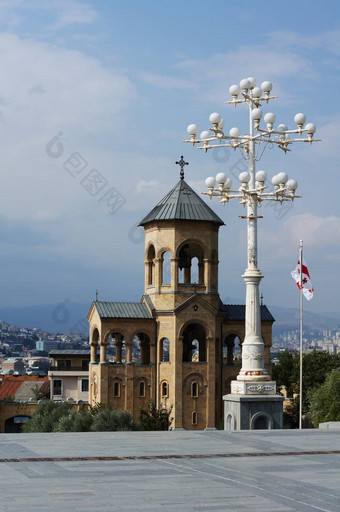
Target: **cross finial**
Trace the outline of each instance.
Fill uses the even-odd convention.
[[[96,291],[96,301],[98,301],[98,288]]]
[[[264,299],[262,292],[260,297],[261,301],[261,307],[263,304],[263,297]]]
[[[189,163],[184,161],[183,156],[180,157],[182,158],[178,161],[176,161],[176,164],[180,165],[181,168],[180,175],[181,180],[185,179],[184,178],[184,170],[183,170],[185,165],[189,165]]]

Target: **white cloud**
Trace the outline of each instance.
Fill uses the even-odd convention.
[[[79,24],[90,24],[98,18],[98,13],[92,8],[87,4],[83,2],[72,1],[68,0],[59,0],[58,2],[54,2],[54,6],[49,6],[56,10],[57,14],[57,21],[52,24],[50,28],[57,29],[63,28],[70,25]]]
[[[318,216],[311,213],[305,213],[290,217],[283,222],[278,230],[270,230],[266,229],[261,232],[261,249],[272,259],[289,256],[298,246],[301,238],[308,249],[316,249],[318,253],[321,257],[339,252],[340,248],[340,217],[333,215],[325,217]]]
[[[31,218],[33,222],[38,223],[54,222],[60,218],[60,213],[61,212],[42,209],[40,209],[33,213],[32,217]]]
[[[114,125],[114,118],[135,96],[134,89],[128,77],[114,70],[105,68],[100,62],[79,52],[21,39],[14,35],[0,33],[0,64],[6,71],[0,84],[0,109],[3,127],[7,132],[11,127],[17,131],[18,136],[23,128],[33,135],[43,134],[47,137],[56,129],[78,130],[83,133],[94,133],[101,127]]]
[[[47,2],[42,2],[39,0],[30,0],[29,2],[25,0],[1,0],[0,11],[2,21],[10,28],[21,26],[27,23],[27,17],[31,15],[42,11],[49,12],[55,19],[54,21],[45,25],[44,30],[57,30],[62,29],[71,25],[89,24],[98,19],[98,12],[87,3],[74,0],[50,0]]]
[[[269,41],[271,45],[280,48],[307,48],[309,51],[314,50],[319,48],[328,53],[335,55],[340,55],[340,30],[328,31],[310,36],[304,36],[301,34],[293,31],[285,30],[280,31],[276,31],[269,34]]]
[[[182,78],[156,74],[145,72],[140,74],[140,78],[147,83],[157,88],[162,89],[186,89],[190,90],[197,89],[197,85],[194,81],[183,79]]]
[[[338,147],[338,142],[340,130],[340,113],[332,116],[327,120],[323,119],[324,124],[319,127],[317,125],[317,131],[314,138],[321,139],[321,143],[315,143],[315,150],[319,155],[323,155],[328,157],[332,156],[336,156],[338,162],[338,156],[339,152]]]
[[[148,180],[150,181],[144,180],[139,180],[137,184],[136,183],[136,188],[137,194],[143,194],[147,193],[152,189],[154,190],[158,188],[160,185],[156,180]]]
[[[272,49],[270,45],[254,45],[250,48],[249,46],[240,46],[235,50],[231,52],[222,54],[213,54],[205,59],[195,59],[185,60],[179,63],[176,67],[181,70],[188,70],[192,79],[193,74],[196,82],[204,82],[206,85],[206,91],[202,93],[201,89],[199,96],[200,100],[211,101],[211,98],[224,99],[228,95],[227,88],[233,83],[238,83],[240,78],[252,75],[258,78],[259,84],[263,80],[277,80],[286,77],[303,77],[303,79],[309,81],[315,79],[315,71],[310,59],[298,54],[296,51],[278,48]],[[287,95],[282,95],[278,87],[274,92],[287,100]]]

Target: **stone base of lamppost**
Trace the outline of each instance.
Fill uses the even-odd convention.
[[[224,430],[245,430],[268,429],[283,429],[283,405],[284,397],[275,394],[277,384],[273,381],[253,382],[232,381],[231,386],[231,394],[223,396],[224,406]]]

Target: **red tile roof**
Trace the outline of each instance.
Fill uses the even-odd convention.
[[[25,382],[25,385],[30,382],[38,384],[40,388],[40,390],[47,393],[49,389],[50,384],[48,376],[41,377],[37,375],[30,376],[26,375],[20,375],[16,376],[12,375],[1,375],[2,382],[0,384],[0,401],[7,397],[15,397],[16,393],[20,394],[19,390]]]
[[[19,390],[23,382],[24,381],[16,381],[18,382],[12,381],[5,382],[7,381],[1,383],[0,388],[0,399],[2,400],[7,397],[15,397],[16,392]]]

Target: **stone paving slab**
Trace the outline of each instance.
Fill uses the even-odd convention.
[[[156,512],[209,512],[340,512],[340,430],[327,430],[227,432],[220,431],[192,432],[176,430],[172,432],[80,433],[61,434],[0,434],[0,512],[34,511],[49,512],[107,512]],[[104,460],[99,457],[111,457],[115,460]],[[66,460],[70,457],[79,458],[75,460]]]

